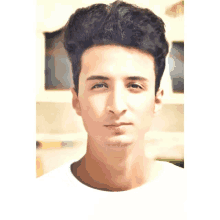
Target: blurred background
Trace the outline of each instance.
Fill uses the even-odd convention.
[[[37,0],[37,52],[36,57],[37,59],[36,92],[36,176],[38,177],[54,169],[71,160],[77,160],[85,154],[86,150],[86,140],[87,136],[82,123],[82,119],[76,114],[71,105],[71,93],[69,89],[73,84],[71,66],[66,53],[63,47],[63,40],[62,29],[68,20],[70,16],[77,8],[86,7],[95,3],[111,3],[114,1],[103,1],[87,0],[81,1],[61,0]],[[166,0],[127,0],[126,2],[151,9],[156,14],[164,20],[166,27],[166,36],[170,46],[170,50],[166,62],[166,68],[162,79],[161,86],[164,90],[164,104],[161,113],[154,119],[151,131],[146,134],[146,146],[158,160],[168,161],[184,168],[184,1]]]

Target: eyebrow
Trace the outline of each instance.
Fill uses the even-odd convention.
[[[148,79],[143,77],[137,76],[133,76],[125,78],[128,80],[132,80],[145,81],[150,81]]]
[[[96,75],[92,76],[91,76],[86,79],[88,80],[109,80],[109,78],[107,77]]]
[[[109,78],[104,76],[96,75],[92,76],[91,76],[86,79],[88,80],[109,80]],[[143,77],[139,76],[129,76],[131,77],[127,77],[126,80],[132,80],[145,81],[149,81],[149,80]]]

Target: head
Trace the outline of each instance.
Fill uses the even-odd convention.
[[[115,142],[121,142],[124,133],[134,133],[132,127],[136,122],[137,134],[145,133],[149,130],[152,119],[154,115],[160,108],[163,91],[159,89],[161,80],[165,67],[165,59],[168,52],[168,44],[165,38],[165,33],[164,24],[161,19],[148,9],[144,9],[121,1],[117,1],[109,5],[103,4],[96,4],[86,8],[78,9],[70,18],[65,29],[65,46],[72,64],[74,87],[73,96],[73,105],[77,113],[82,116],[86,130],[92,136],[103,140],[103,136],[107,138],[111,136]],[[119,124],[122,122],[129,125],[116,127],[107,125]],[[128,135],[124,135],[124,141],[131,142]]]
[[[156,81],[155,88],[155,95],[160,86],[160,82],[165,68],[165,58],[168,52],[168,44],[165,37],[164,21],[148,9],[144,9],[121,1],[116,1],[110,5],[102,4],[95,4],[89,7],[78,9],[70,18],[66,26],[65,33],[65,43],[64,45],[67,51],[72,64],[73,75],[73,79],[76,93],[78,94],[79,81],[79,77],[81,70],[81,59],[84,52],[90,48],[99,45],[120,45],[127,48],[134,48],[146,54],[150,54],[154,57]]]

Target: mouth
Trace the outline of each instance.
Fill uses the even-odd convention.
[[[106,127],[118,127],[128,125],[132,125],[132,123],[128,123],[123,122],[119,123],[115,123],[107,125],[103,125]]]

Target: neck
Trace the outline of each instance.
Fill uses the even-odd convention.
[[[146,157],[144,145],[145,146],[144,140],[136,143],[125,147],[113,146],[115,147],[104,146],[100,147],[100,144],[98,144],[90,138],[88,138],[87,148],[87,152],[85,156],[80,160],[75,171],[76,175],[80,181],[94,188],[110,191],[120,191],[132,189],[142,185],[147,182],[151,180],[151,171],[153,167],[154,163],[154,159]]]

